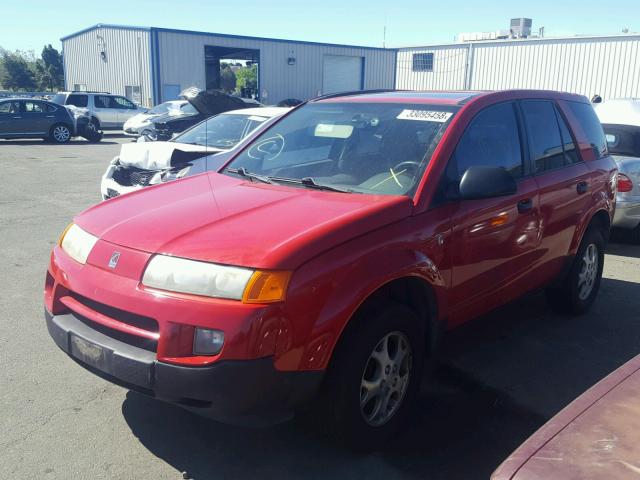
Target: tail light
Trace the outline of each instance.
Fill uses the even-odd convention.
[[[623,193],[632,191],[633,187],[633,183],[629,177],[623,174],[619,173],[618,175],[617,186],[617,191]]]

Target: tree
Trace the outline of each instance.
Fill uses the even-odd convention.
[[[13,53],[3,52],[2,57],[2,70],[0,73],[0,82],[4,88],[12,90],[33,90],[36,86],[35,75],[26,59],[19,52]]]
[[[237,79],[236,87],[237,91],[241,91],[243,88],[250,91],[257,91],[257,66],[258,65],[254,64],[250,66],[243,67],[237,70],[235,75]]]
[[[228,93],[233,92],[236,88],[236,75],[228,65],[221,69],[220,80],[220,86],[222,90]]]
[[[35,63],[36,77],[38,81],[38,85],[40,89],[49,90],[60,89],[64,87],[64,73],[62,55],[50,44],[44,46],[41,55],[41,59],[38,59]]]

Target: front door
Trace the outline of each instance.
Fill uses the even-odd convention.
[[[19,102],[15,101],[5,101],[0,103],[0,135],[14,135],[18,130],[19,122],[22,116],[20,109]]]
[[[94,110],[100,122],[102,128],[118,128],[119,124],[119,109],[111,96],[107,95],[94,95]]]
[[[539,200],[536,182],[529,174],[523,155],[521,136],[516,107],[511,101],[488,107],[477,114],[464,133],[448,165],[446,179],[451,185],[457,185],[468,168],[472,166],[504,167],[517,181],[517,194],[494,198],[471,200],[458,200],[452,214],[452,235],[451,239],[452,263],[452,286],[449,299],[451,310],[450,320],[452,325],[464,322],[520,295],[527,286],[522,284],[529,280],[526,275],[537,260],[539,253]]]

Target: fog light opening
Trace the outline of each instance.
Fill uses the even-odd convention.
[[[196,328],[194,334],[193,351],[194,355],[216,355],[221,351],[224,343],[224,332],[216,330]]]

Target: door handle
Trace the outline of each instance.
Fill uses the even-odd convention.
[[[588,190],[588,182],[584,181],[582,181],[577,184],[576,189],[578,194],[583,194],[587,192]]]
[[[19,119],[23,117],[19,116],[14,116],[11,118],[15,119]]]
[[[46,118],[55,118],[55,115],[47,115]]]
[[[518,211],[520,213],[525,213],[531,211],[533,207],[533,200],[530,198],[526,198],[528,199],[523,199],[519,201],[517,205]]]

